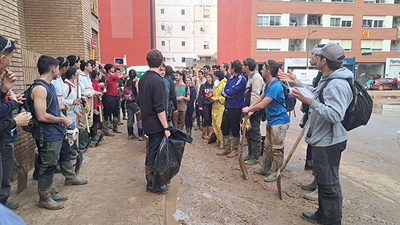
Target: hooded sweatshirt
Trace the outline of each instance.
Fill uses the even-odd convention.
[[[351,87],[346,79],[349,78],[354,78],[354,74],[346,68],[343,67],[336,70],[327,76],[322,77],[317,87],[314,89],[315,99],[309,108],[309,118],[310,122],[306,135],[305,141],[312,146],[317,147],[325,147],[337,144],[347,140],[347,132],[341,123],[344,118],[347,109],[353,98]],[[333,79],[323,90],[322,92],[324,104],[319,102],[318,93],[319,88],[323,87],[324,83],[329,79]]]

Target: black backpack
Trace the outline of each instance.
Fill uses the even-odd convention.
[[[347,109],[345,115],[344,119],[341,123],[346,130],[349,131],[362,125],[366,125],[371,117],[373,106],[373,101],[372,99],[364,87],[358,81],[351,78],[345,80],[347,80],[352,90],[353,95],[353,99]],[[319,93],[319,99],[321,103],[324,103],[322,92],[323,90],[328,84],[332,79],[328,79],[321,88]]]
[[[36,117],[35,113],[33,109],[33,102],[31,96],[32,90],[35,86],[40,85],[45,87],[47,92],[46,102],[47,106],[48,107],[51,103],[53,101],[52,90],[49,89],[48,85],[44,80],[38,79],[34,81],[35,82],[28,87],[24,92],[24,97],[26,98],[23,102],[22,106],[20,107],[20,111],[24,111],[31,112],[32,116],[30,120],[28,125],[21,128],[26,132],[30,132],[31,134],[34,130],[39,124],[39,122]]]
[[[285,102],[284,104],[278,101],[277,102],[283,106],[287,111],[288,112],[290,112],[294,110],[296,105],[296,98],[291,95],[290,92],[290,87],[288,85],[281,81],[279,81],[282,86],[284,92]]]

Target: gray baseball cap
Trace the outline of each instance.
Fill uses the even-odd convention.
[[[326,45],[321,48],[314,48],[311,52],[317,55],[321,55],[330,60],[336,62],[342,62],[345,57],[344,53],[344,49],[339,45],[335,43],[327,43]]]

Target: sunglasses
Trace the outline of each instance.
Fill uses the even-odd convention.
[[[12,41],[10,39],[6,39],[8,40],[6,45],[5,46],[1,51],[0,54],[3,54],[6,50],[12,46]]]

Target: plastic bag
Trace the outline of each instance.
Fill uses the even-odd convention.
[[[162,186],[168,183],[179,171],[184,150],[185,142],[181,140],[168,138],[164,137],[160,145],[159,151],[156,157],[154,167],[155,165],[155,169],[153,179],[153,188]]]
[[[213,132],[208,140],[208,144],[215,143],[217,140],[216,134]]]

